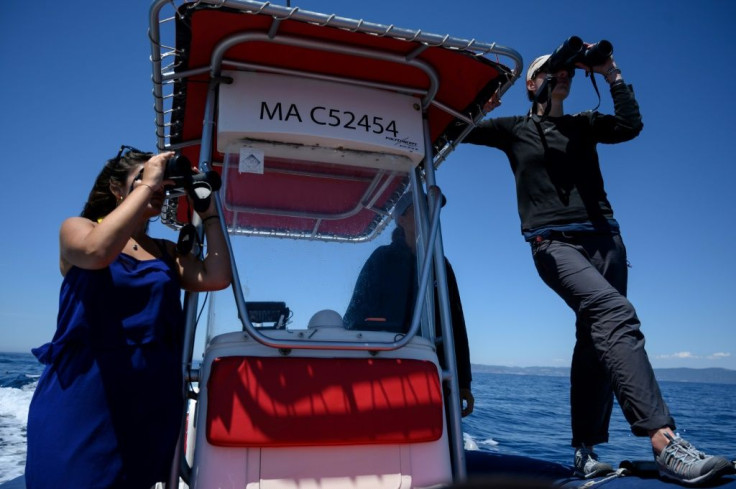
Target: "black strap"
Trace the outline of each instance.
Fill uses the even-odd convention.
[[[175,263],[174,258],[169,252],[166,240],[161,238],[152,239],[160,251],[162,260],[167,263],[170,267],[174,267]]]
[[[161,238],[157,238],[153,240],[156,245],[159,249],[162,255],[162,256],[167,255],[168,255],[168,251],[166,245],[165,240]]]
[[[535,94],[531,111],[531,115],[536,115],[537,108],[538,104],[549,102],[550,96],[556,85],[557,81],[555,77],[548,74],[544,81]],[[543,121],[548,116],[551,109],[551,104],[546,103],[544,114],[541,116]]]
[[[590,74],[591,82],[594,88],[596,94],[598,98],[598,103],[595,108],[591,110],[596,111],[600,106],[601,101],[601,97],[595,78],[595,74],[592,70],[588,73]]]
[[[180,255],[186,255],[190,253],[195,243],[199,238],[195,226],[190,223],[183,226],[180,230],[179,237],[176,246],[176,252]]]

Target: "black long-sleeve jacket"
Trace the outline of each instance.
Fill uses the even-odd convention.
[[[613,219],[613,211],[604,188],[596,147],[597,143],[618,143],[632,139],[639,134],[643,126],[638,104],[635,99],[632,87],[620,81],[611,85],[615,115],[606,115],[593,111],[559,117],[520,116],[495,118],[483,121],[462,142],[496,147],[506,153],[515,177],[518,209],[521,220],[522,232],[574,223],[599,223]]]

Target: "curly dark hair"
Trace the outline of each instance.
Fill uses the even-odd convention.
[[[97,177],[80,216],[95,221],[104,217],[114,210],[117,204],[115,196],[110,189],[110,185],[113,181],[123,187],[126,183],[130,170],[136,166],[144,163],[153,156],[153,153],[142,152],[137,150],[131,149],[123,153],[121,148],[121,153],[107,162]]]

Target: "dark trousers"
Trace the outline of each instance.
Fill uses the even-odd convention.
[[[591,446],[608,441],[608,430],[614,393],[633,432],[636,436],[646,436],[649,431],[667,426],[675,429],[675,424],[662,397],[644,346],[645,342],[634,307],[626,298],[628,273],[626,250],[620,235],[587,234],[571,236],[561,235],[548,239],[532,242],[532,252],[537,270],[544,282],[560,296],[576,314],[576,340],[571,369],[571,405],[572,445],[578,448],[582,444]]]

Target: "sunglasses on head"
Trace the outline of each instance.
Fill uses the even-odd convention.
[[[127,145],[121,145],[121,146],[116,156],[113,161],[114,161],[114,165],[118,165],[121,159],[131,153],[144,153],[144,152],[134,147]],[[142,178],[143,170],[141,170],[135,180],[139,180]],[[131,193],[134,187],[134,184],[131,184],[129,191]]]
[[[144,152],[134,147],[127,145],[121,145],[121,146],[114,160],[115,164],[117,165],[121,159],[126,156],[131,152],[140,153],[144,153]]]

